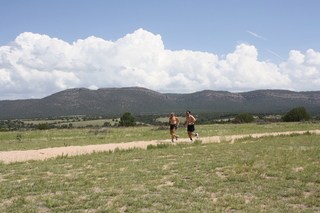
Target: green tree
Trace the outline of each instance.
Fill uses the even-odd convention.
[[[36,128],[37,129],[41,130],[45,130],[50,129],[50,126],[46,123],[41,123],[37,125]]]
[[[254,121],[254,117],[251,115],[247,113],[240,113],[242,114],[238,114],[235,118],[235,120],[234,118],[235,123],[250,123]]]
[[[127,126],[125,127],[131,126],[135,126],[136,124],[135,118],[130,114],[132,113],[126,112],[125,112],[122,117],[121,117],[119,122],[119,126]]]
[[[294,108],[287,113],[286,115],[282,116],[282,120],[286,122],[294,122],[303,121],[307,121],[312,119],[311,115],[308,113],[307,112],[305,107],[296,107],[298,108]]]

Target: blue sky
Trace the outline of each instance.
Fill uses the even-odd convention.
[[[320,80],[320,28],[318,27],[320,19],[320,1],[316,0],[163,0],[93,0],[89,1],[79,0],[0,0],[1,9],[0,20],[1,29],[0,38],[0,87],[0,100],[9,99],[40,98],[65,89],[77,87],[84,87],[93,89],[109,87],[141,86],[160,92],[184,93],[208,89],[234,92],[261,89],[286,89],[298,91],[319,90]]]

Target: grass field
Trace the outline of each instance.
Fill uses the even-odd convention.
[[[139,127],[117,128],[107,127],[109,128],[89,129],[57,129],[32,131],[10,132],[0,132],[0,151],[21,150],[40,149],[44,148],[83,145],[102,144],[137,141],[162,140],[170,140],[169,130],[156,127]],[[196,130],[200,135],[201,137],[234,135],[273,132],[281,132],[301,130],[309,131],[310,130],[320,129],[320,123],[273,123],[271,124],[260,125],[254,124],[243,124],[239,125],[231,124],[223,125],[219,124],[213,125],[196,125]],[[176,133],[187,139],[186,128],[179,128]]]
[[[21,120],[26,124],[31,124],[37,125],[43,123],[56,124],[61,125],[65,124],[66,125],[72,124],[73,127],[84,127],[89,125],[94,126],[102,126],[105,122],[109,122],[112,126],[117,123],[119,122],[120,118],[118,119],[98,119],[98,120],[74,121],[71,118],[69,121],[65,120],[58,119],[54,120]]]
[[[203,144],[199,141],[193,144],[185,143],[174,145],[168,143],[151,146],[146,150],[141,149],[117,150],[113,153],[103,152],[73,157],[62,156],[44,161],[32,161],[20,163],[0,164],[0,212],[320,212],[320,136],[308,133],[302,135],[274,136],[259,138],[247,138],[236,140],[233,145],[228,142]],[[3,150],[11,150],[21,148],[28,149],[49,146],[59,146],[63,143],[83,145],[87,144],[110,143],[122,141],[162,139],[170,138],[167,130],[157,130],[146,127],[137,128],[120,128],[110,129],[111,132],[93,133],[88,130],[57,130],[22,132],[21,141],[16,138],[17,131],[0,133],[1,138],[0,143]],[[252,124],[240,125],[214,125],[196,126],[201,136],[228,135],[319,129],[319,124],[305,124],[291,123],[283,124],[256,125]],[[185,134],[185,130],[180,129],[180,135]]]

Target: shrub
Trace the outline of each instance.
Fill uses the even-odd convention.
[[[127,112],[126,111],[120,119],[119,126],[127,126],[125,127],[132,126],[136,126],[136,122],[134,117],[130,114],[132,113]]]
[[[285,122],[290,122],[307,121],[312,119],[312,118],[309,113],[308,114],[305,107],[296,107],[298,108],[294,108],[287,113],[287,114],[282,117],[282,120]]]
[[[50,129],[50,126],[46,123],[41,123],[37,125],[36,128],[37,129],[41,130],[45,130]]]
[[[243,113],[239,114],[235,117],[234,122],[237,123],[250,123],[254,121],[254,117],[251,115],[247,113]]]
[[[101,126],[106,127],[111,127],[112,126],[110,122],[103,122],[105,123]]]

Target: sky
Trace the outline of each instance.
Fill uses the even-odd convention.
[[[0,100],[8,100],[42,98],[63,90],[73,88],[87,88],[91,89],[139,86],[163,93],[190,93],[205,90],[214,90],[234,92],[241,92],[264,89],[279,89],[297,91],[320,91],[320,27],[319,0],[89,0],[0,0]]]

